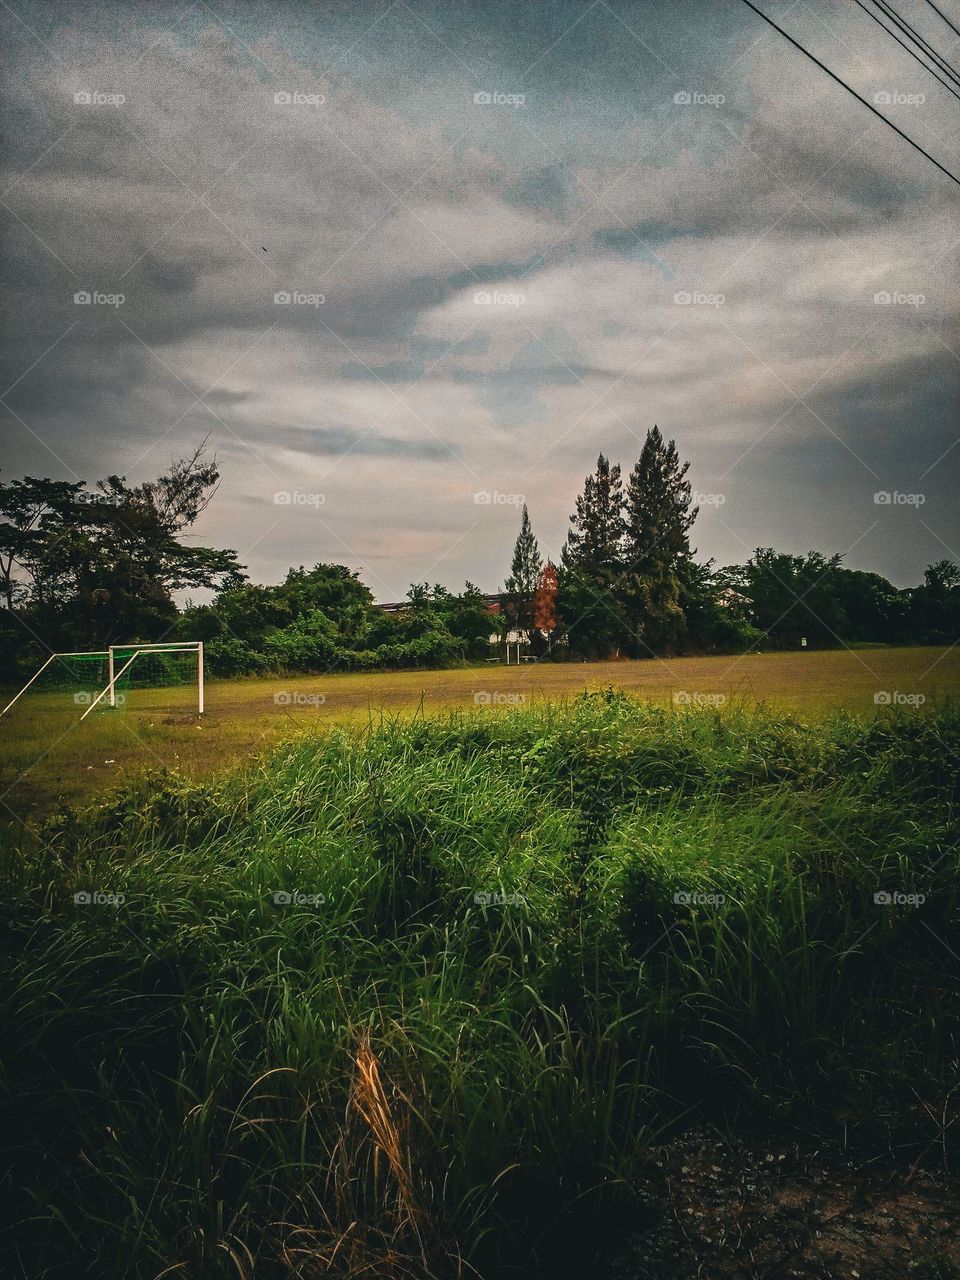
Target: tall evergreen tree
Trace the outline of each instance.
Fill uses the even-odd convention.
[[[585,478],[583,493],[576,498],[576,512],[570,516],[571,526],[562,554],[563,567],[585,575],[595,573],[607,579],[615,574],[620,562],[625,528],[623,514],[623,495],[620,465],[611,466],[608,460],[600,453],[595,473]]]
[[[674,440],[665,443],[657,425],[648,432],[640,457],[630,475],[626,496],[626,522],[624,548],[626,563],[641,573],[653,573],[664,567],[676,568],[679,561],[690,556],[689,532],[698,514],[698,508],[691,508],[691,486],[686,477],[690,462],[680,463]]]
[[[623,496],[620,465],[612,465],[601,453],[595,472],[585,478],[583,493],[578,498],[561,559],[560,608],[566,622],[571,650],[584,657],[604,657],[617,652],[628,640],[628,624],[624,617],[619,597],[624,533]]]
[[[507,612],[518,627],[528,630],[532,624],[533,599],[539,582],[543,564],[537,540],[533,533],[526,503],[522,507],[521,528],[515,544],[510,573],[504,584]]]
[[[681,463],[673,439],[666,444],[656,424],[648,433],[640,457],[630,474],[625,503],[623,602],[635,638],[639,643],[638,653],[655,653],[680,647],[686,635],[685,587],[692,579],[686,570],[691,558],[689,531],[698,513],[692,506],[691,484],[685,477],[690,463]]]

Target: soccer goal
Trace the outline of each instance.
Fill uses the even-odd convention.
[[[52,654],[0,712],[2,718],[29,690],[33,696],[44,695],[42,706],[69,696],[75,706],[84,708],[79,718],[83,721],[94,709],[109,710],[134,706],[168,710],[171,699],[180,706],[194,707],[201,716],[204,711],[204,659],[202,642],[168,642],[170,643],[115,645],[105,650]]]

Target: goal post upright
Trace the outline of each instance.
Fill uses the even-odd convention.
[[[82,715],[81,720],[96,706],[105,694],[109,694],[110,707],[116,707],[116,683],[140,656],[152,654],[179,653],[197,653],[198,714],[202,715],[204,711],[204,654],[202,641],[185,642],[180,641],[139,644],[111,645],[108,651],[108,686]],[[119,671],[115,670],[117,650],[123,655],[130,655]]]

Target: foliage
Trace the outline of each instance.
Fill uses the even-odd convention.
[[[416,1277],[601,1274],[597,1246],[637,1213],[630,1192],[658,1127],[746,1116],[764,1132],[844,1133],[846,1143],[956,1160],[957,957],[950,943],[960,896],[958,713],[806,727],[785,717],[663,712],[609,691],[519,714],[462,717],[297,739],[244,771],[199,784],[161,774],[83,814],[62,814],[8,851],[2,906],[3,1138],[10,1155],[3,1207],[17,1230],[11,1272],[120,1279],[124,1275]],[[116,904],[74,904],[75,893],[115,894]],[[876,894],[901,894],[913,904],[877,903]]]
[[[186,545],[180,540],[209,502],[219,481],[216,460],[206,460],[202,444],[189,458],[176,460],[161,478],[132,487],[113,474],[89,490],[84,482],[70,483],[31,478],[0,485],[0,583],[9,609],[15,608],[25,631],[53,648],[98,648],[135,639],[147,641],[162,638],[178,618],[172,592],[188,588],[221,587],[239,582],[243,576],[234,552]]]
[[[13,685],[26,679],[51,652],[105,648],[109,643],[204,640],[211,674],[229,676],[273,672],[418,668],[481,661],[489,655],[490,635],[513,627],[529,633],[533,656],[582,659],[741,651],[753,648],[877,644],[952,644],[960,640],[960,568],[946,559],[928,567],[922,585],[901,591],[877,574],[844,568],[841,555],[790,554],[759,547],[745,564],[720,569],[694,561],[688,538],[696,516],[686,463],[655,425],[648,433],[624,493],[620,467],[601,454],[576,503],[559,568],[544,566],[526,505],[498,613],[471,582],[457,595],[439,584],[413,583],[403,608],[384,610],[353,570],[333,563],[291,569],[276,586],[249,583],[233,551],[184,544],[184,537],[217,490],[218,467],[201,446],[157,479],[132,486],[112,475],[94,485],[28,477],[0,485],[0,681]],[[178,608],[174,594],[194,588],[215,592],[212,602]]]
[[[553,644],[560,625],[557,604],[559,591],[557,569],[549,560],[541,571],[532,602],[532,619],[533,635],[545,652],[549,652]]]
[[[559,605],[571,651],[575,656],[590,657],[608,656],[630,641],[629,624],[623,613],[619,596],[624,532],[622,479],[620,465],[612,465],[601,453],[595,472],[585,478],[583,492],[576,498],[576,509],[570,518],[571,526],[562,551],[559,581]]]
[[[522,507],[521,528],[514,549],[510,573],[504,582],[504,594],[501,602],[503,610],[513,625],[528,631],[533,625],[533,603],[543,566],[538,544],[532,530],[526,503]]]

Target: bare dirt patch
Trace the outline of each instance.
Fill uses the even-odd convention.
[[[649,1209],[649,1225],[635,1235],[613,1270],[617,1280],[785,1280],[958,1280],[960,1276],[960,1179],[919,1168],[894,1169],[882,1161],[858,1162],[840,1147],[752,1144],[697,1133],[670,1143],[656,1151],[652,1173],[641,1194]]]

